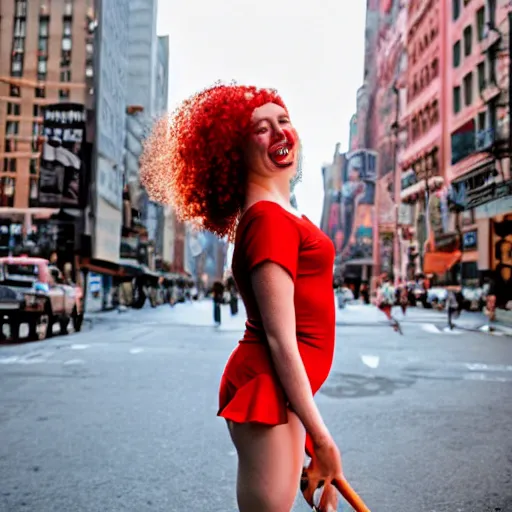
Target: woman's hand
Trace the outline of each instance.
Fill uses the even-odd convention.
[[[324,511],[336,510],[337,498],[332,485],[333,480],[342,481],[344,480],[341,461],[341,456],[338,448],[331,436],[329,434],[322,436],[322,439],[314,444],[314,451],[309,466],[304,469],[301,486],[304,497],[311,506],[316,505],[317,510]],[[323,487],[323,492],[319,489]]]

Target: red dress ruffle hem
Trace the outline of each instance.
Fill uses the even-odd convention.
[[[314,395],[326,380],[332,364],[335,339],[335,306],[333,296],[332,275],[335,253],[332,241],[316,226],[305,217],[298,217],[272,202],[260,201],[246,211],[238,227],[232,264],[233,274],[246,308],[248,318],[244,335],[228,360],[221,379],[219,394],[219,416],[237,423],[257,423],[272,426],[286,423],[289,405],[284,391],[276,374],[250,280],[251,271],[258,265],[266,261],[271,261],[280,265],[291,275],[295,285],[294,302],[295,306],[297,339],[302,358]],[[306,436],[306,453],[312,454],[312,440]]]

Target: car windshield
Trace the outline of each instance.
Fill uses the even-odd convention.
[[[16,278],[25,278],[32,279],[37,278],[38,274],[39,274],[37,265],[29,264],[4,264],[4,269],[6,276],[16,276]]]

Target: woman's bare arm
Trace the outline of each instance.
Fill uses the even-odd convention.
[[[314,401],[308,377],[299,352],[296,334],[296,321],[294,303],[294,284],[290,275],[280,265],[270,262],[265,262],[256,268],[252,274],[252,285],[262,319],[276,370],[292,408],[299,418],[315,444],[319,445],[330,436]]]

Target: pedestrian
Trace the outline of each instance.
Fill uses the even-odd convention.
[[[396,288],[397,294],[397,300],[402,312],[403,316],[407,315],[406,314],[408,303],[408,292],[406,284],[403,279],[399,277],[397,280],[397,284]]]
[[[238,313],[238,292],[235,280],[231,275],[227,280],[227,286],[229,294],[230,311],[232,316],[236,316]]]
[[[312,492],[324,483],[323,499],[336,511],[337,498],[332,482],[344,481],[340,453],[320,414],[313,397],[328,376],[333,361],[335,337],[335,305],[332,299],[332,271],[335,254],[333,243],[317,226],[293,208],[290,201],[291,181],[297,179],[300,143],[288,112],[276,91],[248,86],[216,84],[186,100],[170,118],[157,122],[147,140],[141,162],[141,180],[152,200],[173,204],[180,219],[196,223],[220,237],[235,242],[231,268],[247,312],[246,331],[227,362],[220,384],[218,415],[225,419],[238,456],[237,495],[239,511],[291,512],[302,472],[304,447],[312,458],[311,465],[315,470],[303,491],[309,505],[313,505]]]
[[[221,306],[224,300],[224,293],[225,289],[223,283],[219,281],[215,281],[213,284],[212,294],[213,304],[213,308],[214,322],[216,326],[221,326]]]
[[[377,306],[386,316],[394,330],[402,333],[399,322],[392,316],[392,308],[395,304],[396,298],[396,293],[389,277],[385,275],[380,278],[380,282],[377,291],[377,296],[376,300]]]
[[[360,288],[360,294],[364,304],[369,306],[370,302],[370,292],[369,288],[368,283],[367,281],[363,281]]]
[[[456,286],[447,287],[447,292],[446,306],[448,318],[448,325],[451,331],[455,326],[452,319],[457,319],[460,315],[462,308],[462,303],[460,295],[460,287]]]

